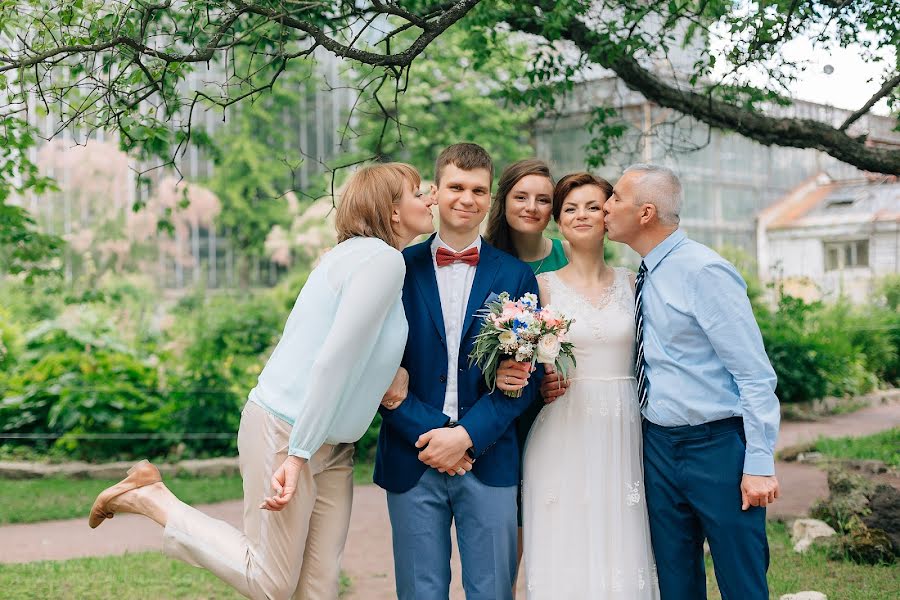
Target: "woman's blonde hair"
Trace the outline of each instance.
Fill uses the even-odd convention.
[[[351,175],[341,194],[336,214],[335,224],[338,242],[342,242],[353,237],[376,237],[395,247],[397,243],[397,237],[391,225],[393,207],[401,199],[406,185],[416,189],[421,185],[420,176],[414,167],[404,163],[392,162],[364,166]]]

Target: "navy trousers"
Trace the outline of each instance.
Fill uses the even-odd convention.
[[[740,487],[745,451],[745,442],[742,418],[736,417],[701,425],[665,428],[645,420],[643,425],[644,475],[651,534],[662,600],[706,600],[706,590],[703,540],[708,539],[718,585],[724,600],[769,600],[766,573],[770,560],[765,528],[765,508],[754,507],[742,512]]]

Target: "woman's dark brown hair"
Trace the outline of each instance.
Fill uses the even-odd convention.
[[[524,159],[508,165],[503,171],[499,179],[497,192],[490,209],[486,229],[485,238],[491,245],[518,258],[518,253],[512,241],[511,229],[506,218],[506,207],[507,197],[515,185],[523,178],[529,175],[536,175],[546,177],[553,186],[553,182],[549,167],[544,161],[537,159]]]
[[[594,185],[602,189],[606,200],[612,195],[613,187],[611,183],[604,179],[587,172],[577,172],[571,174],[565,175],[555,186],[553,197],[553,218],[558,224],[560,217],[563,203],[568,195],[575,189],[587,185]]]

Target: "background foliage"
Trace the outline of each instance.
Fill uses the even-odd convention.
[[[137,280],[106,276],[93,301],[64,302],[28,292],[28,284],[9,282],[0,290],[0,435],[41,434],[37,439],[6,439],[6,444],[88,460],[142,457],[199,457],[234,454],[241,407],[280,335],[285,319],[308,274],[308,266],[300,266],[273,289],[227,294],[197,290],[179,300],[165,300]],[[778,395],[783,403],[806,402],[828,396],[859,395],[883,385],[899,385],[898,335],[900,315],[889,303],[897,282],[885,281],[882,295],[869,305],[807,303],[784,294],[773,308],[763,302],[760,288],[750,279],[750,290],[766,347],[778,377]],[[371,459],[378,431],[377,419],[358,445],[358,458]]]

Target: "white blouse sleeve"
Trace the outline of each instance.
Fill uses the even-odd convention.
[[[332,326],[321,348],[309,350],[317,352],[305,397],[299,401],[301,407],[290,436],[288,451],[290,455],[308,459],[323,445],[335,420],[342,411],[339,401],[348,389],[356,384],[363,365],[371,356],[385,320],[400,295],[405,275],[405,265],[402,255],[392,248],[384,248],[372,255],[370,246],[347,256],[336,266],[338,271],[350,271],[342,280],[339,303]],[[352,411],[355,407],[347,406],[343,410]]]

